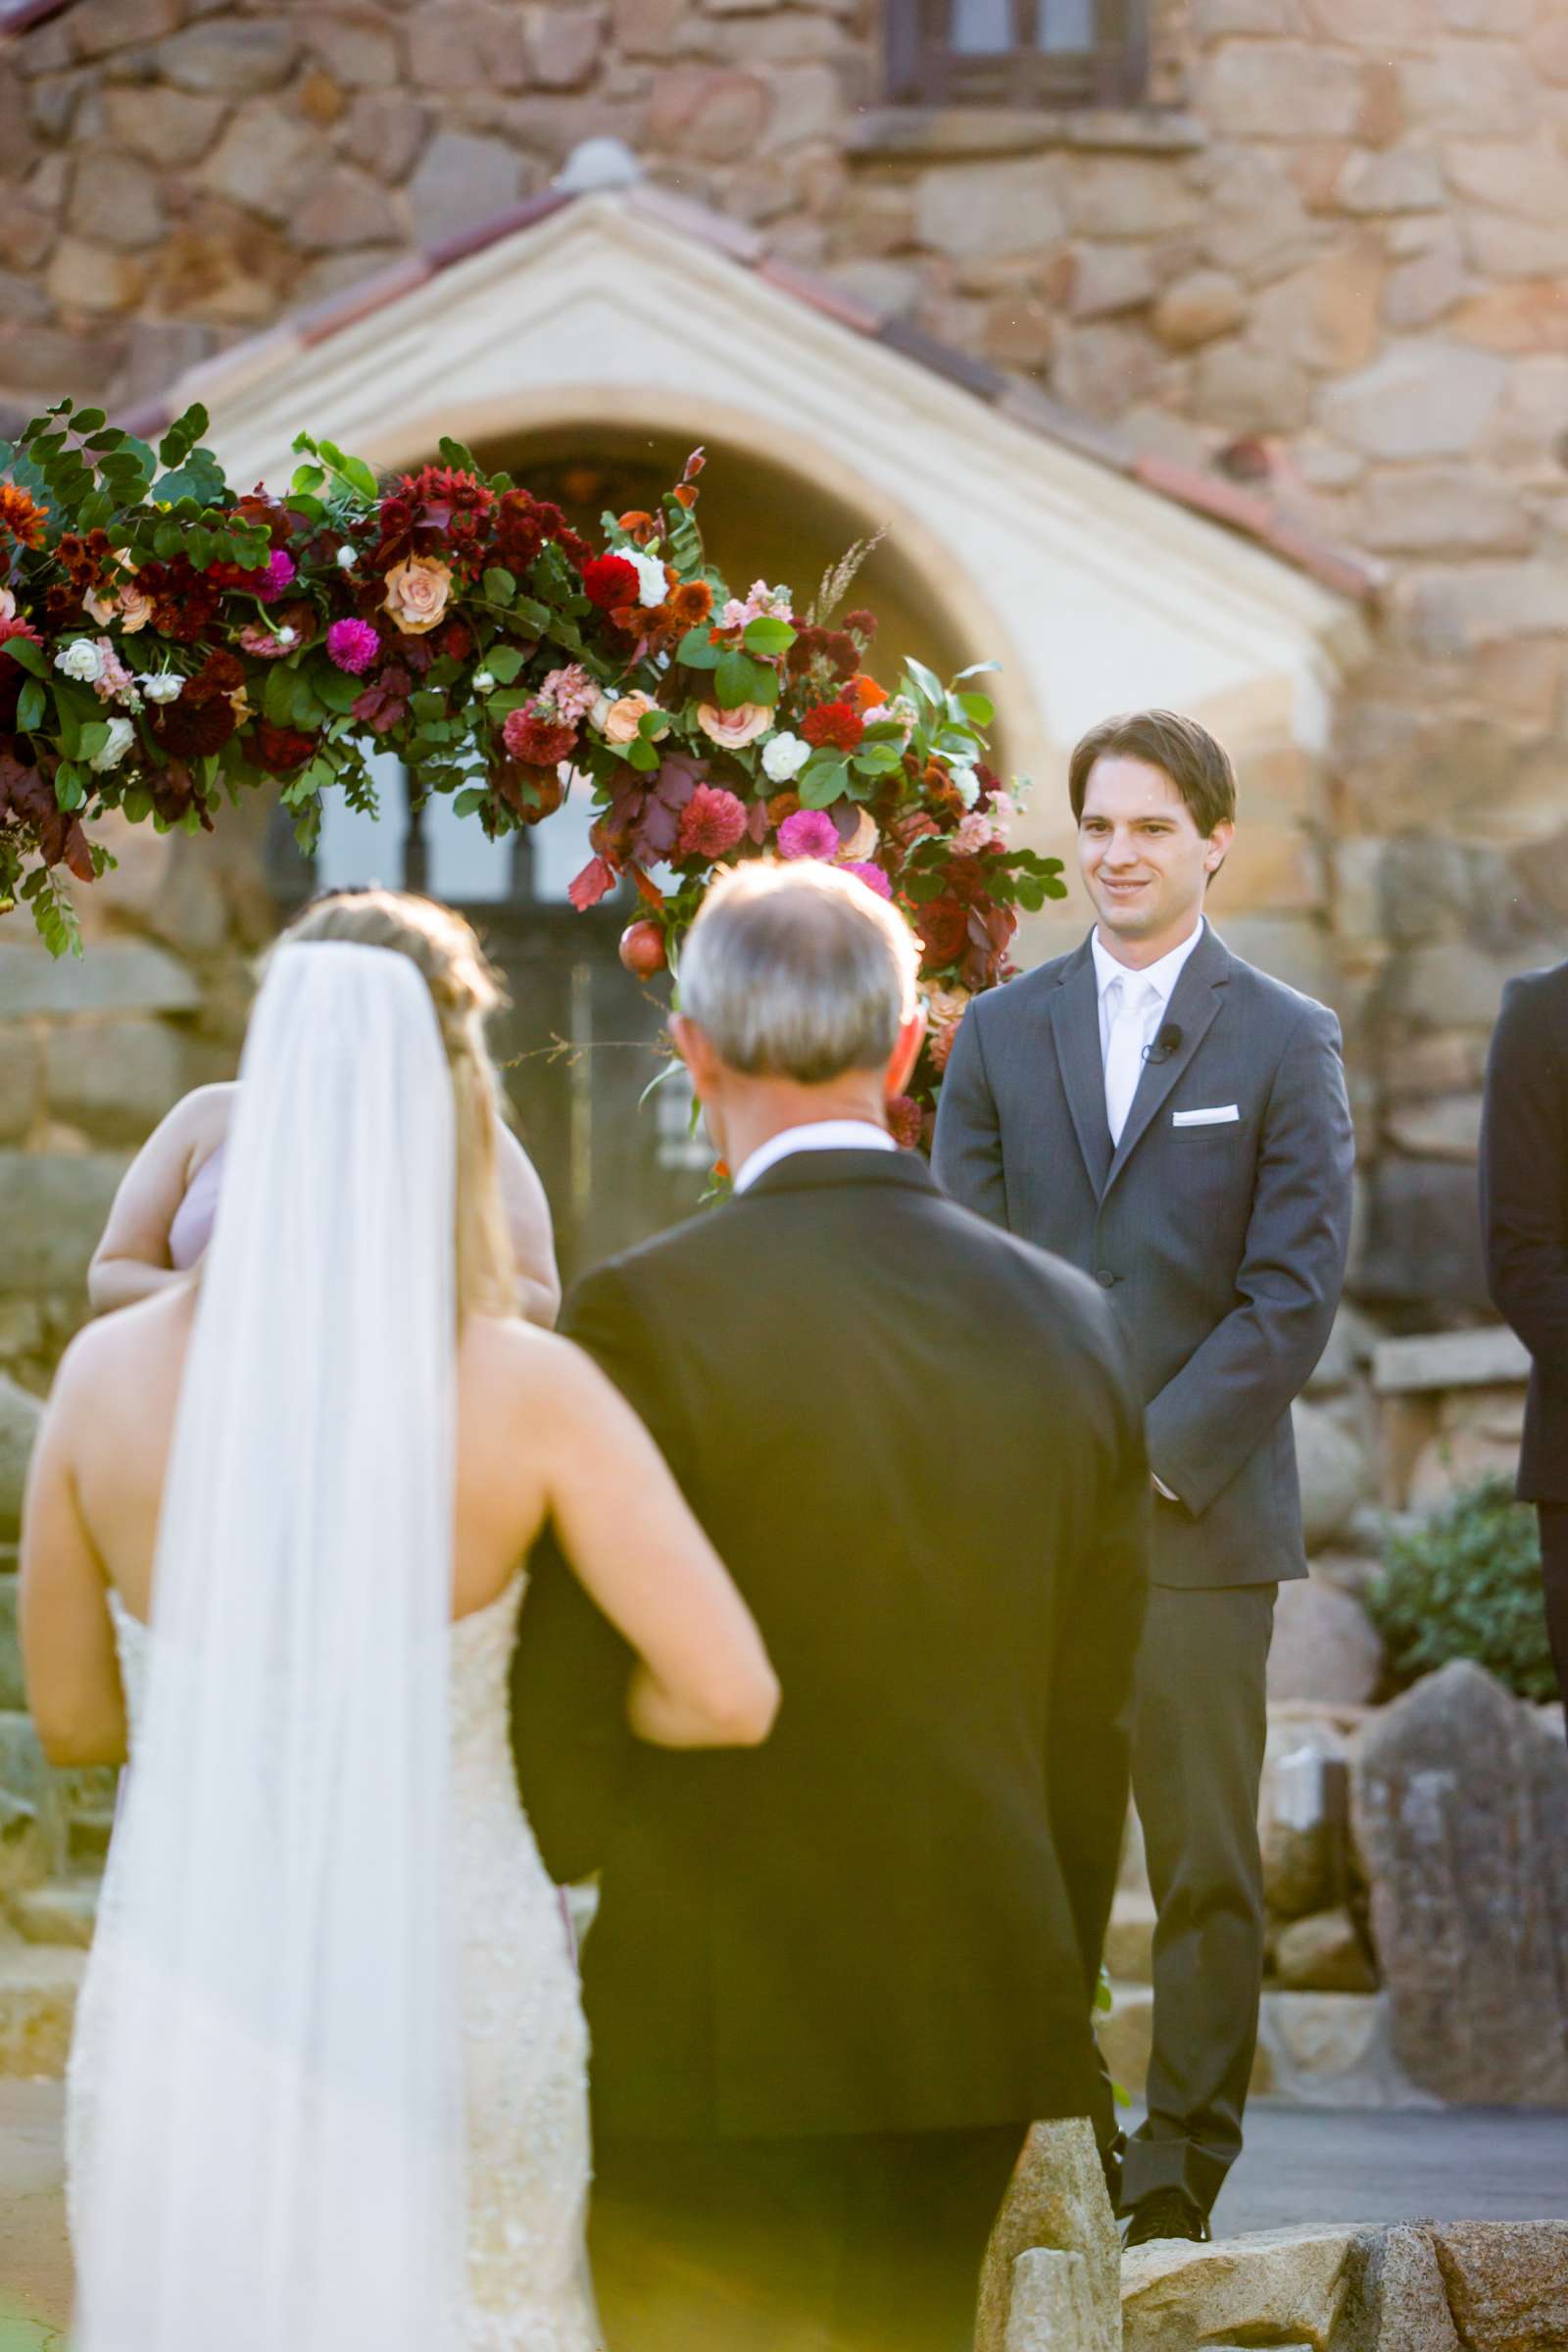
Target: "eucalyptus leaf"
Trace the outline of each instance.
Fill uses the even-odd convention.
[[[715,670],[724,655],[724,649],[712,642],[708,624],[704,624],[687,632],[680,642],[676,652],[676,660],[685,667],[701,670]]]

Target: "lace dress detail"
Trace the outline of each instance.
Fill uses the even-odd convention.
[[[509,1668],[526,1579],[520,1573],[494,1602],[452,1626],[453,1882],[459,1926],[468,2136],[468,2309],[462,2352],[599,2352],[602,2342],[588,2278],[585,2234],[590,2169],[586,2030],[559,1894],[545,1870],[517,1796],[509,1735]],[[80,1995],[68,2077],[68,2183],[74,2230],[95,2139],[97,2052],[113,1985],[118,1887],[113,1844],[102,1888],[94,1945]],[[110,1594],[133,1751],[144,1700],[151,1634]]]

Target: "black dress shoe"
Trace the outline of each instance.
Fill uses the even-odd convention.
[[[1207,2219],[1180,2188],[1164,2188],[1149,2194],[1134,2208],[1124,2240],[1124,2250],[1161,2240],[1183,2240],[1201,2243],[1210,2241],[1211,2234]]]

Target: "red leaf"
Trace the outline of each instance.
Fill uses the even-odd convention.
[[[595,857],[571,881],[567,889],[568,900],[578,911],[586,911],[598,903],[613,889],[616,879],[615,871],[603,858]]]

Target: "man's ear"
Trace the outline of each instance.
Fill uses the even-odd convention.
[[[697,1022],[684,1014],[673,1014],[668,1025],[672,1040],[691,1076],[695,1090],[701,1096],[717,1075],[721,1063],[710,1039]]]
[[[901,1025],[897,1043],[885,1073],[883,1090],[885,1098],[889,1100],[906,1092],[926,1032],[926,1010],[923,1004]]]
[[[1221,869],[1234,838],[1236,828],[1233,821],[1223,820],[1216,823],[1205,843],[1205,872],[1207,880],[1212,880]]]

